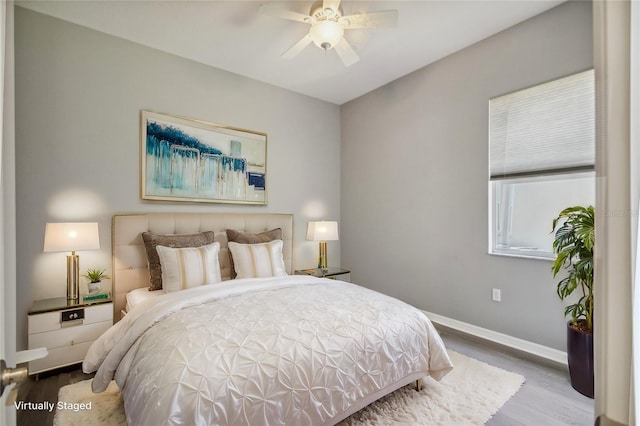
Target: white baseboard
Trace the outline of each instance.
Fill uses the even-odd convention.
[[[488,329],[460,321],[429,312],[423,311],[434,324],[439,325],[492,342],[545,359],[567,367],[567,353],[562,351],[514,337]]]

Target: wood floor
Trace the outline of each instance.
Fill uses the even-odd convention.
[[[92,378],[93,374],[89,375],[82,372],[80,363],[77,365],[63,368],[40,374],[38,381],[34,376],[24,383],[20,385],[18,393],[17,401],[34,402],[32,403],[45,402],[57,403],[58,399],[58,391],[63,386]],[[17,426],[52,426],[55,413],[55,409],[51,412],[44,410],[17,410]]]
[[[557,426],[574,425],[585,426],[594,425],[594,400],[580,394],[571,387],[567,370],[556,367],[548,363],[538,362],[518,352],[482,342],[457,333],[440,329],[440,333],[448,348],[486,363],[523,375],[527,381],[521,388],[486,425],[491,426]]]
[[[448,348],[492,365],[521,374],[527,379],[522,387],[486,425],[491,426],[513,426],[524,425],[533,426],[594,425],[594,409],[593,400],[583,396],[572,388],[568,379],[568,372],[563,369],[529,359],[521,354],[505,349],[447,330],[439,330]],[[19,388],[18,401],[40,402],[45,401],[56,403],[59,387],[93,377],[82,373],[78,365],[46,374],[41,374],[39,382],[32,378]],[[18,426],[53,426],[54,412],[24,411],[18,410],[17,415]]]

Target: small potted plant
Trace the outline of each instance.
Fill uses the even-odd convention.
[[[580,206],[565,208],[553,221],[553,232],[555,232],[553,243],[553,251],[556,256],[552,268],[554,278],[562,269],[568,273],[557,285],[557,293],[562,301],[578,290],[578,300],[565,308],[565,316],[572,318],[567,325],[567,353],[572,387],[585,396],[593,398],[594,392],[593,347],[593,310],[594,306],[593,295],[594,272],[593,265],[593,251],[595,240],[595,231],[594,210],[593,206],[584,207]]]
[[[92,294],[99,292],[101,288],[101,284],[102,279],[107,279],[111,278],[107,275],[105,270],[95,269],[88,269],[86,273],[82,276],[89,280],[88,287],[89,293]]]

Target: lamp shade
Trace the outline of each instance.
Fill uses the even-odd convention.
[[[100,248],[98,227],[98,223],[92,222],[84,223],[47,223],[45,229],[44,252],[78,251],[85,250],[92,250]]]
[[[324,50],[328,50],[334,47],[342,39],[344,32],[343,27],[336,22],[328,20],[324,20],[313,25],[310,30],[310,34],[313,41],[316,45]]]
[[[307,236],[306,240],[321,241],[325,241],[338,240],[338,225],[337,221],[310,221],[308,224]]]

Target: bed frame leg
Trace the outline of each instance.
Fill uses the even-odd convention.
[[[421,391],[423,387],[423,383],[422,379],[418,379],[417,381],[416,379],[416,391],[420,392]]]

